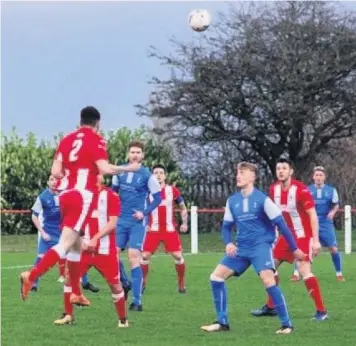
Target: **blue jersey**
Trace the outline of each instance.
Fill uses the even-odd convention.
[[[259,244],[264,243],[268,243],[272,244],[275,241],[276,237],[275,227],[271,221],[277,217],[282,215],[280,210],[272,201],[269,197],[255,187],[249,196],[244,197],[241,192],[238,192],[229,197],[227,201],[225,210],[224,221],[233,222],[237,230],[237,237],[236,239],[239,253],[245,252]]]
[[[52,191],[47,188],[38,196],[32,208],[33,214],[37,216],[42,215],[43,223],[43,228],[47,234],[57,237],[61,236],[60,235],[60,226],[61,218],[59,204],[59,199],[58,194],[53,193]]]
[[[121,207],[120,219],[124,219],[128,220],[133,219],[133,215],[135,211],[139,211],[144,212],[147,207],[149,193],[153,194],[160,193],[161,189],[156,177],[153,175],[147,167],[142,166],[138,172],[128,172],[113,176],[112,181],[112,187],[114,191],[119,192],[120,195]]]
[[[327,216],[332,209],[335,204],[339,204],[339,199],[337,191],[333,186],[326,184],[319,188],[314,184],[307,186],[312,195],[315,202],[315,206],[317,215],[318,215],[319,221],[331,221],[327,219]]]

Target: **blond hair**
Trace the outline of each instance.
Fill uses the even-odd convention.
[[[241,162],[237,165],[237,169],[240,170],[249,170],[253,172],[257,177],[258,172],[258,168],[257,165],[252,163],[243,161],[244,162]]]

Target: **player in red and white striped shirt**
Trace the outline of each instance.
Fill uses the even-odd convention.
[[[316,312],[313,318],[321,321],[328,318],[327,312],[324,304],[318,280],[312,272],[311,267],[312,258],[320,252],[321,246],[319,240],[319,230],[318,219],[313,198],[308,188],[303,183],[292,178],[294,170],[291,162],[286,159],[280,159],[276,167],[276,173],[278,181],[271,186],[270,193],[271,198],[281,210],[288,226],[292,230],[298,246],[306,255],[305,261],[296,261],[298,270],[303,278],[306,287],[315,304]],[[294,258],[284,238],[280,236],[277,240],[273,253],[276,270],[283,262],[294,263]],[[276,313],[272,299],[268,296],[268,302],[260,309],[250,312],[255,316],[274,316]],[[276,279],[277,284],[279,280],[277,274]]]
[[[128,322],[126,318],[126,302],[119,275],[119,262],[117,256],[116,239],[115,230],[118,219],[120,204],[118,194],[102,185],[103,176],[98,174],[98,184],[100,188],[95,208],[94,208],[86,226],[83,239],[83,251],[81,255],[80,268],[80,273],[85,273],[92,267],[98,270],[107,282],[112,293],[112,296],[118,317],[118,328],[128,327]],[[71,324],[74,322],[73,311],[73,306],[70,299],[72,288],[67,274],[64,289],[64,305],[65,311],[61,318],[53,322],[57,325]]]
[[[51,248],[31,271],[22,272],[20,276],[21,288],[21,298],[26,301],[34,281],[45,273],[61,259],[66,258],[73,291],[71,298],[72,303],[80,303],[83,297],[81,292],[80,285],[79,267],[81,247],[80,232],[84,230],[94,205],[97,197],[97,177],[98,173],[114,175],[123,172],[135,171],[141,168],[141,164],[133,164],[122,166],[116,166],[108,163],[108,158],[106,146],[106,141],[98,134],[101,115],[95,107],[89,106],[82,109],[80,115],[80,127],[75,131],[70,133],[62,138],[58,145],[52,166],[51,173],[54,177],[61,180],[63,192],[59,195],[59,200],[61,215],[61,236],[58,244]]]
[[[143,288],[146,288],[147,277],[149,269],[149,261],[151,256],[157,249],[161,242],[164,244],[166,252],[171,254],[175,261],[175,266],[177,274],[178,284],[178,293],[186,293],[185,280],[185,264],[182,252],[182,246],[179,234],[176,229],[177,225],[174,215],[174,210],[175,204],[179,204],[182,221],[179,232],[186,233],[188,229],[187,224],[187,219],[188,215],[186,206],[178,188],[166,184],[166,168],[162,165],[155,165],[152,169],[161,187],[161,194],[162,202],[151,214],[143,246],[141,266],[143,271]]]

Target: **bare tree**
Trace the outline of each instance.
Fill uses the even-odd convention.
[[[334,6],[323,2],[294,2],[251,5],[231,8],[228,16],[221,15],[217,25],[203,34],[197,42],[184,43],[171,39],[176,51],[168,56],[162,56],[154,48],[151,55],[176,72],[169,80],[152,79],[154,86],[153,98],[145,105],[137,106],[139,115],[168,120],[164,131],[174,142],[177,150],[185,152],[190,149],[189,160],[196,154],[196,147],[206,148],[214,147],[218,154],[218,148],[229,150],[224,156],[230,158],[232,149],[237,151],[239,157],[261,162],[271,173],[279,156],[288,156],[296,163],[299,173],[304,173],[319,154],[328,152],[335,140],[351,137],[356,126],[356,13],[341,13]],[[160,125],[154,129],[160,132]]]

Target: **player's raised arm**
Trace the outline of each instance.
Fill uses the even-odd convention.
[[[288,245],[292,252],[293,252],[297,249],[297,245],[295,240],[291,231],[288,227],[284,219],[280,210],[276,204],[268,197],[266,197],[264,204],[264,211],[268,218],[270,219],[274,226],[278,227],[278,228],[280,232],[283,236],[288,244]]]
[[[221,232],[222,232],[222,238],[225,245],[227,245],[231,243],[233,243],[232,236],[232,231],[234,223],[234,219],[231,211],[229,203],[229,198],[226,203],[225,211],[223,221]]]
[[[151,203],[149,203],[147,207],[143,212],[144,215],[147,216],[156,208],[158,207],[162,200],[161,195],[161,188],[159,183],[155,175],[151,174],[149,178],[147,183],[149,191],[152,196],[153,199]]]

